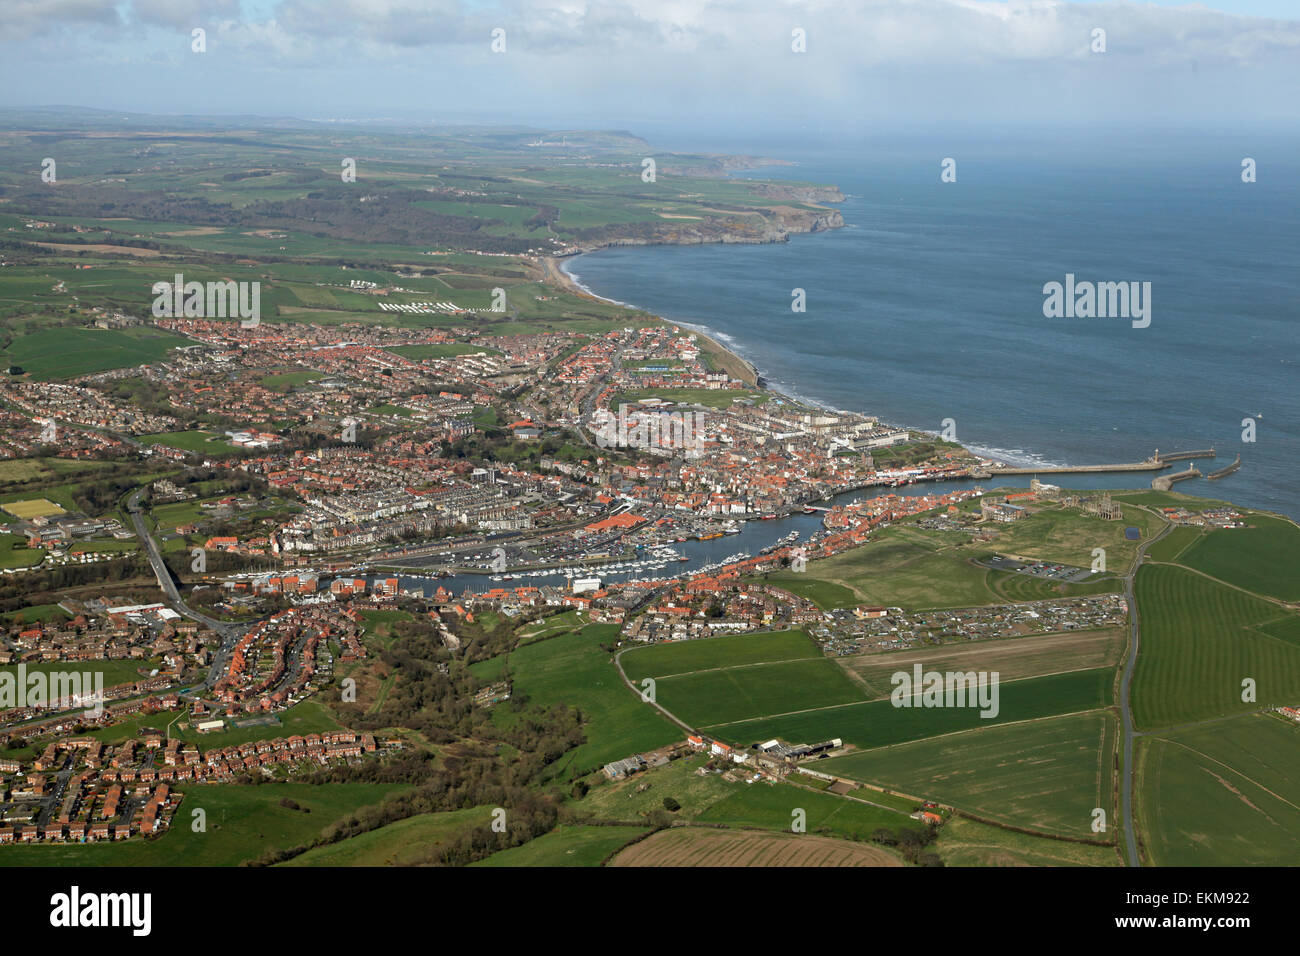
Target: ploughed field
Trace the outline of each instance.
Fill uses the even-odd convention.
[[[661,831],[619,852],[607,865],[619,867],[644,866],[689,867],[750,867],[901,866],[902,862],[889,853],[870,845],[805,834],[724,830],[684,827]]]

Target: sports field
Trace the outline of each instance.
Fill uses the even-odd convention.
[[[159,444],[169,447],[205,455],[217,455],[234,450],[234,446],[230,445],[222,436],[215,433],[201,430],[182,431],[141,436],[140,441],[145,444]]]
[[[38,499],[30,499],[8,503],[2,506],[4,510],[20,519],[26,520],[37,517],[47,517],[66,513],[62,506],[43,498]]]

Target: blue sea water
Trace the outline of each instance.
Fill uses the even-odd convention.
[[[999,458],[1029,464],[1100,464],[1141,460],[1153,452],[1215,447],[1219,459],[1196,462],[1204,473],[1242,456],[1241,471],[1218,481],[1189,480],[1179,490],[1299,516],[1300,503],[1300,147],[1294,139],[1228,135],[1212,141],[1168,135],[1090,150],[1076,142],[996,144],[978,142],[807,149],[752,146],[746,151],[795,161],[743,174],[839,185],[846,227],[770,245],[656,246],[600,250],[567,261],[567,270],[594,293],[706,329],[756,365],[771,385],[794,396],[935,432],[951,417],[959,441]],[[1045,318],[1043,285],[1071,273],[1080,281],[1151,282],[1151,324],[1143,329],[1121,318]],[[1258,181],[1242,183],[1241,162],[1246,155],[1257,160]],[[1112,487],[1146,485],[1150,474],[1103,480]],[[957,182],[940,182],[940,160],[957,160]],[[807,312],[791,312],[792,289],[805,289]],[[1254,420],[1255,442],[1242,441],[1247,418]]]

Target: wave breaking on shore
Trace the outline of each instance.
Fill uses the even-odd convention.
[[[569,268],[569,258],[556,262],[558,269],[575,288],[592,297],[608,303],[658,316],[662,320],[706,336],[720,344],[747,364],[764,383],[763,388],[803,405],[834,414],[875,416],[869,411],[854,411],[837,407],[825,401],[803,393],[794,385],[786,381],[767,377],[753,359],[743,343],[734,336],[699,322],[693,322],[659,315],[654,310],[602,295],[581,280],[581,276]],[[1020,448],[1005,448],[962,442],[963,447],[981,458],[1014,468],[1043,468],[1070,467],[1067,463],[1047,459],[1034,452]],[[899,423],[885,422],[893,426],[940,437],[931,429]]]

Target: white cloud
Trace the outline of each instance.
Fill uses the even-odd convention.
[[[11,77],[10,103],[37,77],[46,90],[65,90],[58,99],[30,92],[28,103],[86,102],[120,87],[92,71],[107,61],[124,65],[121,89],[130,89],[131,63],[149,67],[152,86],[171,68],[176,82],[149,93],[149,102],[229,103],[225,110],[333,113],[335,108],[390,113],[453,106],[470,111],[568,101],[611,114],[642,112],[798,115],[816,111],[857,120],[920,109],[937,114],[1050,112],[1056,102],[1100,114],[1234,109],[1228,95],[1251,98],[1248,109],[1283,115],[1286,89],[1300,80],[1300,22],[1230,15],[1195,5],[1172,7],[1147,3],[1050,0],[546,0],[267,0],[256,7],[238,0],[132,0],[121,5],[90,0],[11,0],[0,52],[0,78]],[[207,26],[209,51],[201,66],[188,54],[188,31],[194,25]],[[496,57],[489,47],[493,27],[507,30],[507,54]],[[221,84],[197,97],[189,85],[199,73]],[[790,52],[790,30],[807,30],[807,53]],[[1092,30],[1106,29],[1107,54],[1090,52]],[[1204,82],[1188,85],[1182,78],[1196,74]]]

